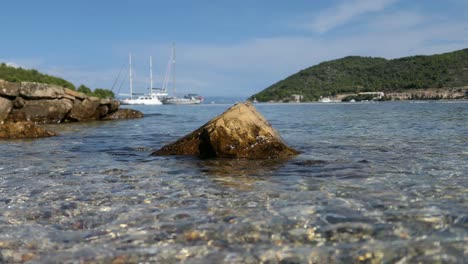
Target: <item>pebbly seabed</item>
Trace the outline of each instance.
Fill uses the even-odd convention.
[[[468,164],[468,102],[386,103],[256,105],[257,110],[270,122],[290,147],[300,150],[302,154],[288,161],[205,160],[189,157],[157,157],[148,155],[153,151],[195,129],[226,109],[229,105],[165,106],[136,108],[145,114],[145,118],[119,121],[61,124],[50,126],[59,136],[35,140],[0,141],[0,262],[65,263],[151,262],[164,263],[184,262],[195,263],[257,263],[261,262],[322,263],[438,262],[449,263],[463,263],[467,251],[468,229]]]

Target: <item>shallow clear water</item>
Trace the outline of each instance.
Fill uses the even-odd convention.
[[[224,105],[133,107],[147,114],[144,119],[51,126],[61,135],[52,138],[0,142],[0,262],[62,263],[87,262],[121,263],[144,262],[168,263],[184,261],[190,263],[341,263],[360,262],[373,263],[387,262],[411,263],[420,262],[462,263],[468,252],[468,102],[435,102],[425,103],[391,102],[366,104],[260,104],[255,106],[279,132],[289,145],[301,151],[301,155],[287,161],[200,160],[188,157],[153,157],[148,154],[200,126],[229,107]]]

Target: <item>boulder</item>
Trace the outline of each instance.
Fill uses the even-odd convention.
[[[126,119],[141,118],[143,117],[143,113],[139,111],[131,109],[118,109],[118,110],[113,112],[102,118],[102,120],[111,120]]]
[[[13,107],[13,103],[9,100],[5,98],[1,97],[0,98],[0,123],[3,123],[4,121],[8,116],[8,115]]]
[[[113,112],[118,110],[120,106],[120,102],[116,100],[111,100],[109,110],[109,112]]]
[[[57,86],[48,84],[32,82],[21,82],[20,96],[29,99],[53,99],[62,98],[64,95],[64,88]]]
[[[73,104],[73,106],[67,118],[72,120],[75,121],[98,120],[100,117],[98,109],[100,103],[99,99],[95,100],[94,97],[88,97],[82,101],[76,100]]]
[[[0,80],[0,96],[9,97],[16,97],[19,95],[20,89],[20,83],[16,83],[4,81],[5,80]]]
[[[46,137],[55,136],[56,133],[43,128],[31,122],[19,122],[15,123],[0,124],[0,138],[6,139],[27,138],[33,138]]]
[[[240,103],[233,106],[198,129],[176,141],[152,153],[152,155],[189,155],[198,156],[201,158],[212,158],[216,157],[223,158],[254,159],[272,159],[289,157],[298,154],[299,152],[287,146],[283,141],[278,133],[271,126],[261,114],[257,112],[253,105],[249,103]]]
[[[109,109],[107,105],[100,105],[97,110],[99,113],[99,118],[105,117],[109,112]]]
[[[72,101],[65,99],[55,99],[51,100],[25,100],[22,108],[18,109],[13,108],[7,120],[14,122],[27,121],[42,123],[58,123],[62,121],[65,117],[68,112],[72,109]]]
[[[103,105],[109,105],[111,103],[111,99],[105,98],[104,99],[100,99],[100,104]]]

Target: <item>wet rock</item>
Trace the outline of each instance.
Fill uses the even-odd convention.
[[[329,162],[322,160],[301,160],[293,163],[294,164],[300,166],[323,166],[329,164]]]
[[[1,97],[0,98],[0,123],[3,123],[4,121],[7,117],[13,107],[13,103],[9,100],[5,98]]]
[[[0,138],[6,139],[27,138],[33,138],[46,137],[55,136],[56,133],[43,128],[31,122],[19,122],[15,123],[8,123],[0,125]]]
[[[283,141],[280,136],[271,126],[256,110],[252,104],[248,103],[239,103],[230,108],[220,115],[214,118],[198,129],[176,141],[152,153],[152,155],[191,155],[206,158],[218,157],[223,158],[258,159],[269,159],[282,158],[298,154],[299,152],[287,146]]]
[[[118,110],[111,113],[103,118],[101,119],[106,120],[111,120],[126,119],[141,118],[143,117],[143,113],[139,111],[131,109],[118,109]]]
[[[13,109],[8,117],[8,121],[16,122],[29,121],[41,123],[58,123],[62,121],[65,117],[68,112],[72,109],[72,101],[62,98],[64,99],[42,100],[25,100],[22,108],[18,109]]]
[[[64,88],[62,87],[52,85],[48,84],[32,82],[21,82],[20,96],[29,99],[53,99],[62,98],[64,94]]]
[[[16,97],[19,95],[20,87],[20,83],[16,83],[4,81],[5,80],[0,80],[0,96],[11,97]]]

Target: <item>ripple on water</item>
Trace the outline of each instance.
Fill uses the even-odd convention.
[[[0,170],[0,262],[47,262],[134,263],[140,262],[241,263],[277,262],[290,263],[346,263],[353,262],[376,263],[429,263],[438,262],[459,263],[464,261],[468,228],[467,204],[466,128],[459,125],[467,122],[467,104],[421,104],[386,103],[382,104],[286,105],[259,105],[259,109],[289,144],[303,152],[299,157],[284,161],[200,160],[189,157],[149,157],[152,151],[198,127],[211,117],[223,111],[226,106],[218,106],[141,108],[147,112],[145,119],[87,124],[68,124],[58,127],[60,137],[29,141],[1,142]]]

